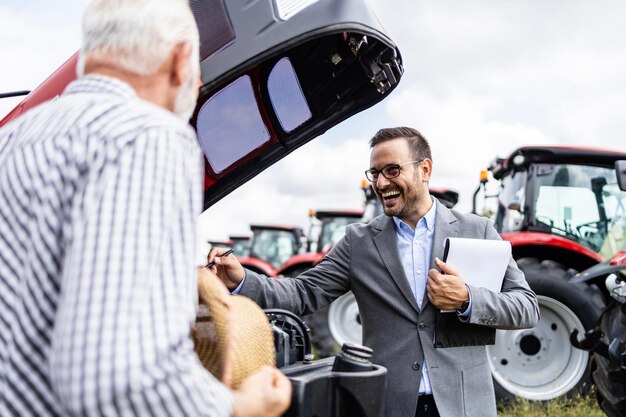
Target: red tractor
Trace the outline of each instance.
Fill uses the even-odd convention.
[[[252,235],[249,242],[249,251],[246,257],[236,252],[240,262],[244,267],[251,270],[268,276],[275,277],[279,275],[279,269],[284,263],[295,255],[304,250],[304,245],[305,235],[302,228],[295,226],[269,225],[251,225]]]
[[[626,159],[626,153],[599,149],[560,147],[527,147],[516,149],[508,158],[496,160],[489,168],[494,181],[489,181],[487,172],[481,173],[481,184],[474,195],[474,213],[479,193],[485,198],[481,214],[492,216],[502,238],[511,242],[514,257],[538,297],[542,320],[533,329],[512,331],[498,330],[495,345],[487,347],[498,398],[522,397],[531,400],[545,400],[588,390],[591,382],[589,371],[590,357],[588,352],[573,348],[568,339],[573,329],[582,334],[594,327],[608,298],[601,278],[583,284],[569,281],[576,272],[584,270],[608,258],[620,248],[626,236],[626,194],[617,184],[615,162]],[[491,185],[497,185],[495,193]]]

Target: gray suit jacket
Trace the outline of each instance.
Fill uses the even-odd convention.
[[[422,367],[425,358],[433,394],[441,417],[496,417],[495,393],[484,346],[495,342],[495,329],[530,328],[538,322],[539,313],[536,297],[512,258],[507,269],[500,294],[482,288],[470,287],[472,299],[471,317],[464,323],[454,313],[441,313],[429,303],[425,295],[420,311],[405,275],[397,249],[394,221],[383,214],[367,224],[354,224],[347,227],[345,236],[321,263],[294,279],[272,279],[247,271],[241,294],[252,298],[263,307],[282,308],[301,314],[311,313],[352,289],[358,305],[363,327],[363,343],[374,350],[373,362],[385,366],[388,370],[385,411],[387,417],[410,417],[415,415]],[[437,210],[431,257],[443,257],[443,242],[446,237],[461,237],[501,239],[488,219],[447,209],[435,199]]]

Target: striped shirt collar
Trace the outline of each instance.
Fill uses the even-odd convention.
[[[80,93],[87,93],[110,94],[129,99],[138,97],[134,89],[127,83],[117,78],[98,74],[91,74],[82,77],[70,83],[66,88],[63,95],[68,95]]]
[[[436,212],[436,203],[433,197],[431,196],[432,205],[428,212],[422,217],[418,223],[424,221],[427,229],[432,232],[435,224]],[[403,221],[399,217],[394,216],[392,218],[395,224],[396,231],[411,230],[410,226],[409,226]]]

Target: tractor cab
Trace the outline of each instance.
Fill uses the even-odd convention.
[[[500,181],[500,191],[495,195],[489,196],[496,198],[495,223],[498,232],[506,234],[523,231],[545,233],[569,240],[596,253],[604,260],[621,248],[626,236],[626,193],[618,185],[615,166],[616,161],[626,159],[626,153],[582,148],[548,147],[523,147],[515,151],[506,159],[496,161],[490,168],[493,178]]]
[[[251,225],[252,235],[250,242],[250,248],[248,256],[239,258],[240,263],[245,267],[254,271],[270,276],[277,276],[278,270],[288,259],[304,250],[306,238],[302,228],[295,226],[271,225],[258,225]]]
[[[314,252],[321,253],[325,253],[329,251],[331,247],[341,239],[345,233],[345,229],[349,224],[359,222],[363,215],[363,210],[315,210],[312,216],[311,222],[315,221],[318,225],[319,230]]]

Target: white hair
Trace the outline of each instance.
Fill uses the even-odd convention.
[[[191,43],[192,53],[190,63],[199,63],[199,38],[197,26],[187,0],[93,0],[88,4],[83,17],[83,40],[77,66],[78,75],[83,75],[85,63],[88,59],[95,59],[113,63],[122,69],[140,75],[153,74],[164,61],[175,45],[182,42]]]

